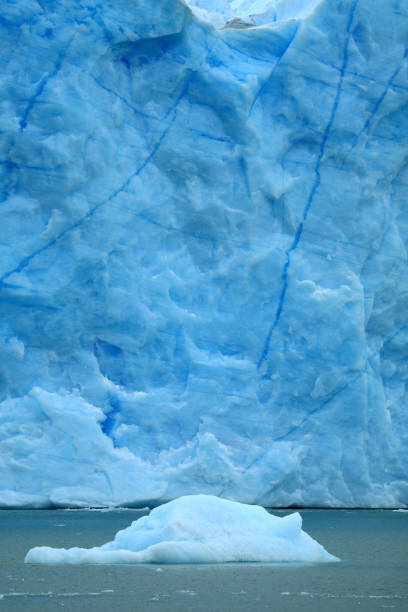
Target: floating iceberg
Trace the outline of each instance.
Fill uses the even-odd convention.
[[[153,510],[150,514],[135,521],[128,528],[118,532],[114,540],[101,546],[88,549],[77,548],[61,549],[46,547],[35,547],[26,554],[25,562],[53,564],[68,563],[104,564],[117,563],[216,563],[235,562],[325,562],[338,560],[301,529],[302,520],[298,512],[282,518],[271,515],[262,507],[243,504],[207,495],[193,495],[176,499]]]
[[[408,506],[408,142],[408,13],[406,0],[191,0],[124,0],[61,0],[57,2],[2,1],[0,5],[0,507],[157,505],[186,494],[206,493],[265,506]]]

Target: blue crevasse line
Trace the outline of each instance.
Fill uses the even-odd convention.
[[[309,421],[312,416],[321,411],[329,405],[333,399],[352,385],[356,383],[366,372],[366,368],[358,373],[352,379],[348,381],[338,389],[328,394],[328,398],[321,404],[305,415],[299,424],[291,426],[285,433],[277,437],[273,438],[272,442],[275,443],[284,440],[304,426]],[[263,459],[263,455],[259,456],[246,466],[246,470],[249,470]]]
[[[329,393],[327,399],[325,400],[318,406],[306,414],[300,423],[289,428],[287,432],[278,437],[273,440],[275,441],[280,441],[286,438],[296,431],[303,427],[309,421],[311,417],[320,412],[324,409],[337,397],[344,391],[354,384],[362,377],[366,374],[366,366],[363,370],[359,371],[352,379],[348,381],[339,388]]]
[[[267,78],[258,91],[253,100],[250,108],[249,115],[251,114],[254,106],[258,99],[262,94],[265,88],[269,82],[281,60],[284,56],[295,38],[299,28],[299,24],[296,24],[294,31],[287,44],[280,56],[279,56]]]
[[[0,205],[11,197],[13,184],[13,175],[17,172],[24,169],[48,173],[49,176],[59,177],[54,168],[49,168],[37,166],[33,166],[26,164],[17,163],[12,160],[10,152],[12,145],[10,145],[8,152],[9,158],[0,160],[0,166],[4,168],[7,177],[2,177],[3,187],[2,191],[0,193]]]
[[[191,127],[187,129],[190,130],[188,131],[195,133],[199,136],[207,139],[228,144],[233,146],[234,142],[231,140],[227,138],[214,136]]]
[[[159,120],[159,118],[153,115],[151,115],[139,110],[128,102],[125,97],[122,96],[113,90],[102,84],[97,78],[92,75],[89,76],[94,80],[96,84],[108,93],[116,97],[124,104],[136,114],[145,118],[156,120]]]
[[[243,157],[239,157],[239,166],[240,166],[243,177],[248,199],[251,201],[252,197],[251,196],[251,192],[248,177],[247,167],[245,159]]]
[[[65,57],[69,47],[71,44],[73,39],[72,37],[68,44],[64,50],[60,52],[56,63],[53,70],[46,75],[40,82],[33,96],[29,100],[27,106],[21,119],[19,123],[21,133],[27,127],[29,114],[30,114],[38,99],[42,94],[46,86],[50,80],[56,76],[61,69],[63,61]]]
[[[2,177],[3,184],[2,186],[3,188],[0,197],[0,203],[5,202],[10,196],[10,192],[9,190],[11,186],[11,176],[15,169],[19,167],[9,159],[0,161],[0,165],[3,166],[7,177]]]
[[[408,323],[406,323],[403,325],[398,329],[385,341],[384,342],[381,350],[384,350],[385,347],[392,342],[397,335],[402,331],[408,327]]]
[[[405,50],[403,57],[400,63],[395,70],[387,82],[384,89],[382,93],[376,102],[372,111],[369,117],[368,117],[359,133],[355,137],[349,153],[355,148],[361,136],[364,132],[368,131],[369,127],[382,103],[386,95],[389,90],[393,85],[393,81],[397,76],[401,69],[404,61],[408,56],[408,46]]]
[[[358,79],[363,80],[379,85],[387,86],[390,80],[385,82],[371,76],[364,74],[348,69],[344,72],[348,75],[356,77]],[[329,61],[325,61],[320,57],[309,51],[303,49],[301,53],[322,65],[326,66],[332,70],[340,72],[341,68],[336,66]],[[408,87],[404,86],[405,85],[391,83],[390,87],[396,89],[400,89],[404,91],[408,91]],[[397,72],[401,69],[397,68]],[[403,58],[405,58],[405,54]]]
[[[225,40],[225,39],[221,38],[222,43],[227,47],[233,51],[250,59],[251,60],[253,60],[265,63],[269,63],[269,61],[267,58],[263,58],[258,56],[254,56],[232,45]]]
[[[321,182],[320,169],[321,163],[327,142],[334,120],[338,106],[342,89],[343,81],[348,61],[348,48],[350,37],[352,23],[357,5],[359,0],[354,0],[350,9],[347,23],[342,65],[340,71],[340,76],[329,120],[326,126],[320,146],[318,155],[315,166],[315,179],[304,209],[301,221],[291,245],[286,251],[286,259],[281,276],[282,283],[282,287],[274,320],[270,328],[265,341],[262,353],[257,365],[258,370],[267,358],[273,333],[279,322],[283,309],[288,286],[288,273],[290,268],[291,258],[291,254],[297,247],[299,243],[303,232],[304,224],[307,218],[317,190]]]
[[[252,60],[253,60],[265,63],[270,63],[270,61],[266,58],[252,55],[227,42],[225,38],[221,37],[220,39],[224,45],[233,51],[242,55]],[[281,59],[292,42],[297,32],[299,27],[299,23],[295,23],[294,32],[290,39],[288,43],[281,52],[278,56],[278,62],[280,58]]]
[[[7,172],[10,174],[16,170],[35,170],[35,171],[55,173],[55,167],[35,166],[27,164],[16,163],[10,159],[5,160],[0,160],[0,165],[5,167]]]
[[[114,490],[113,486],[112,481],[107,470],[103,468],[96,466],[95,469],[95,474],[99,474],[100,475],[105,479],[111,496],[114,497]]]
[[[25,269],[34,258],[53,246],[62,238],[70,232],[83,224],[88,219],[102,206],[110,202],[129,186],[133,179],[140,174],[152,159],[157,152],[164,140],[170,128],[175,120],[178,106],[182,99],[186,94],[192,79],[194,75],[190,74],[188,79],[181,92],[165,117],[172,113],[171,118],[150,153],[135,172],[131,174],[121,186],[117,189],[105,200],[96,204],[82,217],[78,221],[61,232],[53,239],[20,261],[20,263],[13,269],[5,273],[0,279],[0,285],[5,285],[5,280],[15,273],[18,273]]]

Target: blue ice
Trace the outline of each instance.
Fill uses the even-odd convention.
[[[408,14],[405,0],[233,0],[165,0],[130,2],[5,0],[2,4],[0,98],[0,506],[5,507],[156,505],[180,496],[203,493],[266,506],[328,506],[399,507],[408,505],[407,463],[408,299],[407,250]]]

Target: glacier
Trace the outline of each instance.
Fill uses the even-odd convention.
[[[408,9],[404,0],[189,0],[79,1],[3,0],[1,17],[0,132],[0,507],[157,506],[182,495],[209,494],[245,503],[279,507],[408,507],[408,283],[407,250],[408,226]]]
[[[173,500],[154,509],[150,514],[135,521],[127,528],[117,532],[113,541],[90,549],[75,547],[68,549],[39,546],[30,549],[25,558],[25,563],[65,564],[178,563],[277,562],[296,562],[311,563],[340,561],[328,552],[321,545],[302,530],[302,520],[298,512],[282,517],[273,516],[262,507],[243,504],[207,495],[190,495]]]

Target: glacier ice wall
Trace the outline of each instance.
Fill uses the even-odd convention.
[[[217,29],[204,20],[216,3],[194,2],[195,14],[182,0],[49,1],[3,1],[1,19],[0,206],[0,503],[5,506],[157,504],[183,494],[205,493],[270,506],[395,506],[408,504],[407,464],[408,298],[407,252],[408,132],[408,10],[404,0],[324,0],[263,2],[252,27],[243,27],[243,11],[250,2],[219,3],[224,20]],[[221,27],[241,6],[240,20]]]

